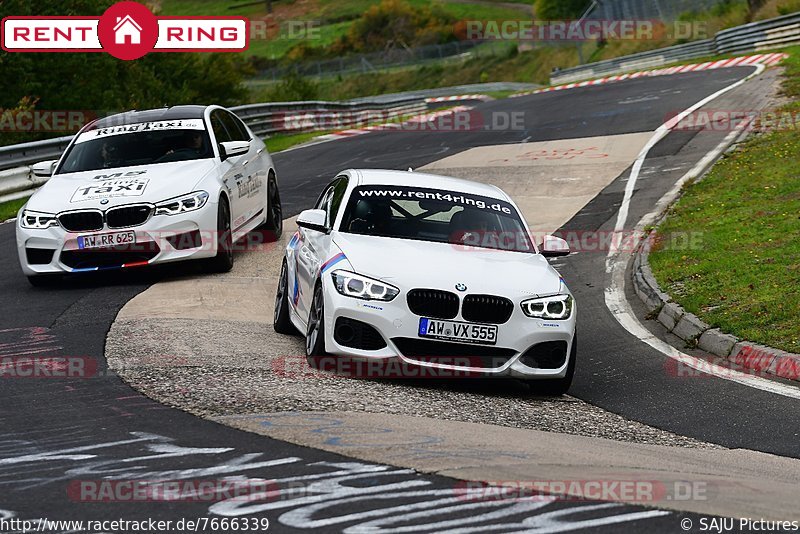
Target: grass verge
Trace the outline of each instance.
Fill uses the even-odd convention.
[[[23,198],[0,203],[0,222],[2,222],[15,217],[20,208],[24,205],[27,201],[29,197],[25,197]]]
[[[702,181],[689,186],[657,232],[662,236],[696,235],[700,246],[688,247],[658,247],[650,254],[650,262],[655,276],[662,288],[687,310],[712,325],[742,338],[800,354],[800,200],[800,177],[796,165],[800,155],[800,139],[794,127],[751,136],[740,148],[719,161]],[[783,62],[786,68],[783,92],[794,100],[780,111],[780,117],[800,111],[800,47],[786,50],[791,56]],[[676,243],[683,240],[665,239],[661,242]]]
[[[276,134],[264,140],[268,150],[272,154],[285,150],[296,145],[308,142],[315,138],[332,132],[332,130],[322,131],[318,131],[313,131],[303,132],[292,134]]]

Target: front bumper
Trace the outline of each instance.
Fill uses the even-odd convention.
[[[209,201],[204,207],[198,210],[181,214],[152,216],[144,223],[134,227],[118,229],[105,229],[93,232],[69,232],[59,226],[42,229],[28,229],[21,226],[18,217],[16,223],[16,237],[19,260],[24,274],[28,276],[125,268],[145,265],[211,257],[216,254],[217,204]],[[131,231],[136,233],[136,244],[102,249],[78,249],[78,236],[113,233]]]
[[[575,332],[577,310],[575,306],[569,319],[560,321],[535,319],[525,316],[519,304],[522,299],[512,299],[515,308],[508,322],[498,325],[497,342],[493,346],[456,343],[427,339],[418,335],[420,316],[412,313],[409,309],[403,292],[390,302],[360,300],[339,294],[332,284],[325,284],[325,352],[338,356],[346,356],[355,360],[385,360],[385,368],[394,368],[389,363],[399,363],[402,368],[422,367],[432,369],[430,376],[436,376],[435,370],[457,371],[466,376],[502,376],[531,379],[551,379],[562,378],[566,375]],[[384,344],[374,341],[374,335],[360,345],[372,345],[373,350],[365,350],[344,345],[337,340],[336,326],[341,324],[340,318],[359,321],[375,329],[386,345],[381,348],[373,349]],[[558,346],[565,351],[564,363],[552,368],[538,367],[531,355]],[[465,321],[459,313],[452,321]]]

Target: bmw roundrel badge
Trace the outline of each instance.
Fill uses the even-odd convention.
[[[455,286],[455,289],[462,292],[467,290],[467,286],[465,284],[461,283],[457,283]]]
[[[100,203],[104,205],[107,204],[108,204],[109,200],[105,198],[100,200]]]

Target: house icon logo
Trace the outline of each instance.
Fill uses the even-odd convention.
[[[156,17],[145,5],[131,1],[125,1],[116,3],[109,7],[99,19],[98,28],[98,37],[103,50],[117,58],[125,60],[135,60],[154,50],[159,34],[159,23]]]
[[[126,15],[123,17],[116,17],[116,23],[113,30],[115,37],[115,44],[121,45],[128,44],[133,44],[137,45],[141,43],[141,36],[142,28],[130,15]]]

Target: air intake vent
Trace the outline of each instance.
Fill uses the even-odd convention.
[[[514,349],[444,342],[412,338],[398,338],[391,339],[400,352],[407,358],[422,362],[433,363],[455,367],[496,368],[501,367],[518,353]]]

